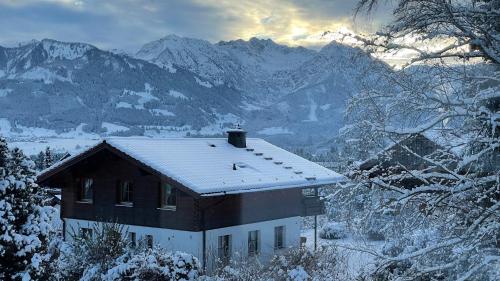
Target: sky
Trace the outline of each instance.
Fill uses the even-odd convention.
[[[390,9],[380,8],[371,15],[362,14],[354,18],[354,9],[358,0],[204,0],[82,0],[0,0],[0,46],[14,46],[19,43],[47,38],[63,41],[89,43],[103,49],[117,49],[132,53],[137,51],[144,44],[161,38],[169,34],[174,34],[185,37],[204,39],[214,43],[223,40],[248,39],[252,37],[269,38],[279,43],[294,46],[303,46],[316,49],[329,42],[331,38],[322,35],[327,31],[334,32],[341,30],[347,30],[358,33],[369,33],[375,31],[391,20]]]

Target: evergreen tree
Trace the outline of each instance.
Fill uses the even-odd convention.
[[[51,149],[47,145],[45,152],[45,154],[43,160],[44,165],[43,169],[45,169],[49,167],[53,164],[54,161]]]
[[[37,170],[41,170],[45,169],[45,153],[42,151],[40,151],[36,158],[35,162]]]
[[[48,238],[51,231],[51,219],[55,211],[52,207],[43,206],[42,198],[40,189],[35,182],[35,174],[33,170],[34,163],[26,157],[19,148],[9,152],[5,140],[0,138],[0,169],[2,173],[0,179],[0,280],[42,280],[47,277],[45,267],[48,258],[47,253]]]
[[[8,149],[6,141],[0,135],[0,182],[2,181],[6,174],[6,166],[9,152]]]

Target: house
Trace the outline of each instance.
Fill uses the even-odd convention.
[[[286,248],[299,246],[301,216],[317,215],[324,212],[322,203],[317,196],[317,188],[335,183],[344,178],[338,174],[260,139],[248,138],[242,129],[228,131],[228,138],[185,138],[181,139],[121,138],[106,139],[80,153],[68,157],[40,173],[38,177],[39,185],[62,188],[61,215],[64,226],[65,239],[70,239],[73,231],[91,234],[93,223],[116,222],[124,226],[132,243],[140,239],[167,249],[183,251],[197,256],[207,268],[213,267],[215,259],[226,261],[235,255],[256,256],[264,262],[276,252]]]
[[[454,144],[446,138],[443,138],[444,134],[430,133],[425,134],[413,134],[393,143],[372,157],[358,164],[358,172],[365,173],[368,178],[374,178],[383,175],[387,176],[392,175],[392,185],[407,188],[412,188],[424,184],[423,180],[432,180],[434,176],[438,177],[440,173],[448,169],[452,170],[456,168],[459,151],[464,144],[459,142]],[[355,172],[353,176],[358,175]]]

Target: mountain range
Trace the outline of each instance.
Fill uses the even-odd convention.
[[[12,138],[31,137],[96,135],[196,136],[219,136],[228,128],[240,123],[252,136],[261,137],[278,144],[293,147],[302,147],[329,140],[336,136],[342,124],[347,99],[369,85],[380,87],[384,71],[391,71],[389,67],[357,48],[333,42],[316,51],[304,48],[280,45],[269,39],[223,41],[213,44],[207,41],[170,35],[146,44],[134,55],[100,49],[89,44],[60,42],[48,39],[33,41],[14,47],[0,47],[0,133]]]

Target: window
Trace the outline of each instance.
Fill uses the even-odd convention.
[[[248,234],[248,255],[251,256],[258,255],[259,253],[259,248],[260,244],[259,241],[260,231],[256,230],[254,231],[249,231]]]
[[[153,248],[153,236],[151,235],[146,235],[145,237],[147,247],[149,248]]]
[[[218,237],[218,257],[225,265],[229,262],[231,255],[231,235],[224,235]]]
[[[170,184],[166,183],[162,183],[161,188],[161,192],[160,196],[161,198],[160,208],[174,210],[176,209],[176,189],[171,186]]]
[[[93,179],[91,178],[84,178],[81,182],[80,188],[79,201],[86,202],[90,202],[90,204],[93,200]]]
[[[316,194],[316,190],[313,188],[304,188],[306,189],[302,189],[302,192],[303,196],[308,197],[313,197],[317,196]]]
[[[83,228],[83,226],[80,230],[80,236],[84,239],[88,239],[92,238],[92,229],[90,228]]]
[[[119,201],[118,203],[125,205],[132,205],[133,203],[133,199],[132,195],[133,195],[132,183],[129,181],[120,181],[119,184]]]
[[[128,237],[130,246],[135,247],[136,245],[136,233],[134,232],[128,232]]]
[[[285,227],[283,226],[279,226],[275,227],[275,233],[274,248],[277,249],[281,249],[285,247],[285,242],[284,238],[285,234]]]

